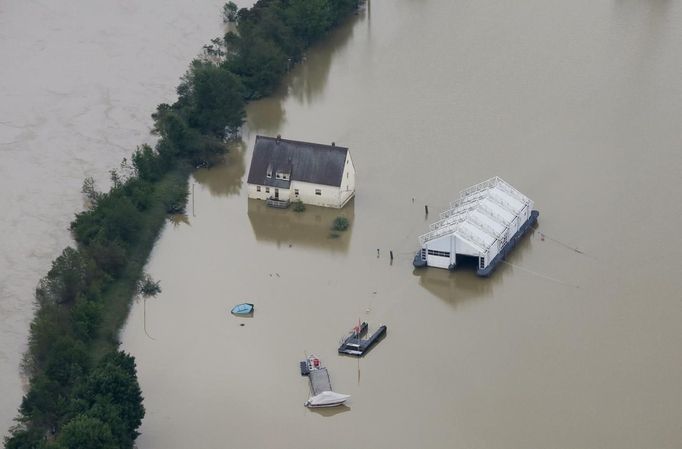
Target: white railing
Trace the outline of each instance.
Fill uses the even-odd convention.
[[[476,209],[477,203],[472,205],[467,205],[467,207],[457,209],[457,210],[452,212],[452,214],[437,221],[429,225],[429,229],[434,230],[446,225],[456,222],[458,222],[461,217],[468,214],[472,210]]]
[[[493,187],[499,183],[504,181],[496,176],[494,177],[479,183],[461,191],[460,193],[460,197],[465,197],[480,191],[489,189],[489,188]]]

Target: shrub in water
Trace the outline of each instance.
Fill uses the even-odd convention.
[[[336,231],[344,231],[348,228],[349,224],[349,222],[347,218],[339,216],[334,220],[333,225],[333,229]]]
[[[296,201],[298,202],[294,202],[293,207],[293,211],[296,212],[304,212],[306,209],[305,204],[300,201]]]

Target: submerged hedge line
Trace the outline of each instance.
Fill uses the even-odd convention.
[[[108,192],[98,192],[91,178],[85,181],[83,191],[91,203],[91,208],[77,214],[70,226],[76,245],[63,251],[36,289],[36,313],[30,329],[29,347],[24,360],[31,385],[20,406],[17,422],[4,442],[7,449],[30,448],[60,449],[75,448],[103,449],[132,448],[145,412],[133,357],[119,350],[118,332],[127,315],[130,303],[143,276],[143,267],[168,214],[183,212],[186,203],[188,176],[193,167],[211,162],[226,151],[225,137],[238,130],[244,119],[246,102],[269,94],[277,87],[286,71],[302,57],[303,51],[357,9],[359,0],[259,0],[252,8],[236,11],[236,32],[231,32],[205,46],[203,54],[193,61],[177,89],[178,99],[173,105],[161,104],[153,115],[154,129],[159,138],[155,146],[142,145],[111,174],[112,186]]]

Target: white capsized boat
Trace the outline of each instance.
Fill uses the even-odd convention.
[[[320,407],[330,407],[342,405],[343,403],[351,397],[350,395],[342,394],[331,391],[324,391],[317,395],[309,398],[305,405],[305,406],[313,408]]]

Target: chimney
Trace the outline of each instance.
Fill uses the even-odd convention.
[[[279,133],[276,138],[276,143],[279,143],[281,140],[281,136]]]
[[[333,147],[335,147],[335,142],[332,142],[331,145]]]

